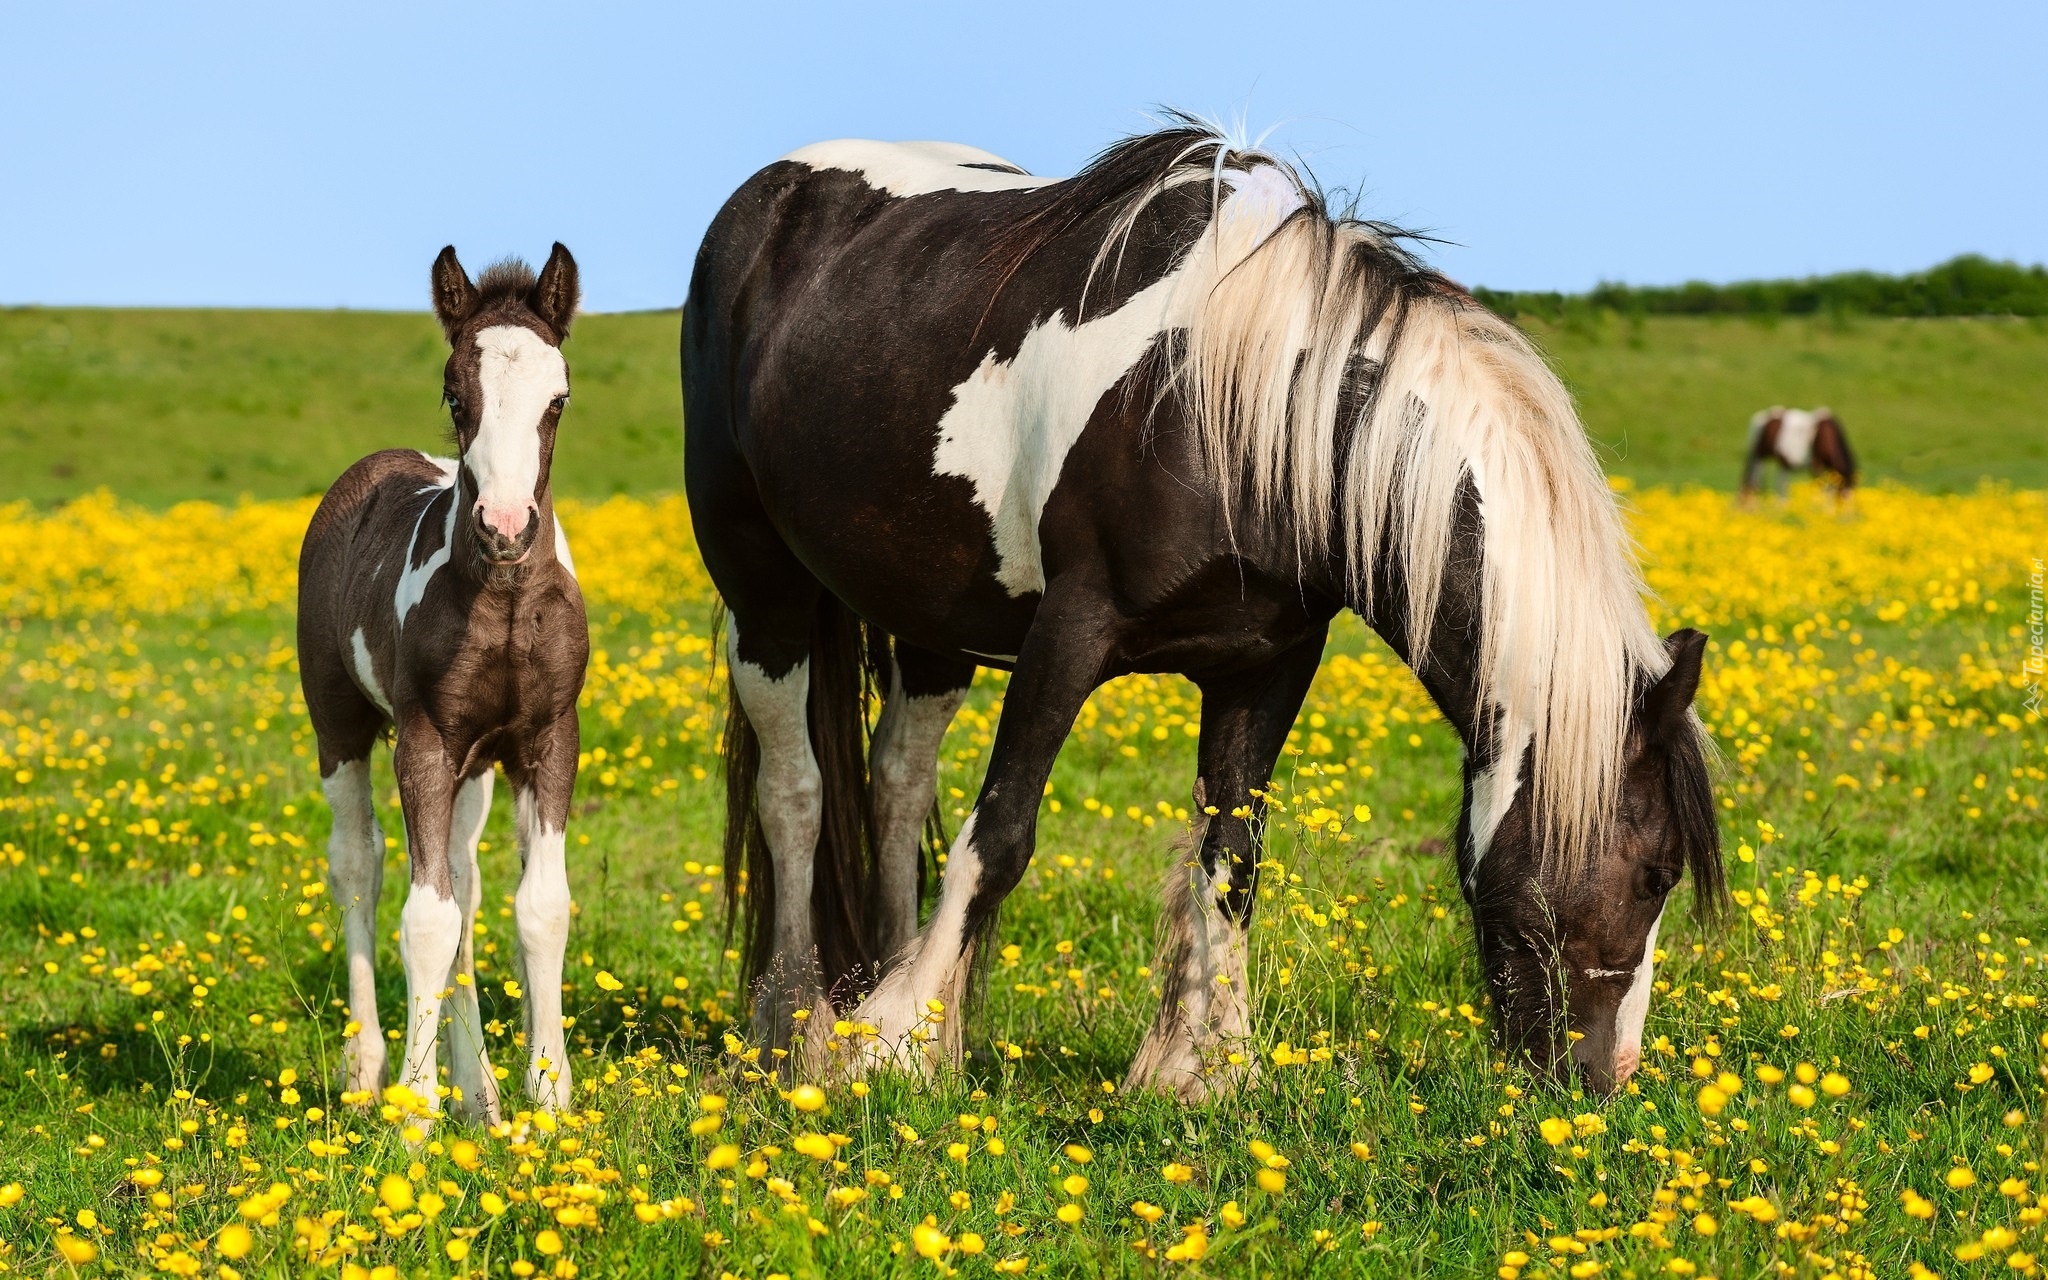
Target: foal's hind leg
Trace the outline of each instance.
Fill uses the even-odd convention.
[[[1221,1060],[1250,1034],[1250,1001],[1247,948],[1260,854],[1251,820],[1264,805],[1248,793],[1266,783],[1320,661],[1325,634],[1318,633],[1265,666],[1221,681],[1204,682],[1198,777],[1194,795],[1199,858],[1185,859],[1168,874],[1159,971],[1164,995],[1155,1022],[1133,1060],[1126,1088],[1158,1088],[1195,1102],[1239,1081],[1247,1068]],[[1249,804],[1247,817],[1235,814]]]
[[[449,984],[449,1072],[456,1114],[479,1121],[496,1122],[500,1116],[499,1091],[484,1040],[474,968],[473,924],[481,898],[477,848],[490,810],[495,774],[488,770],[464,781],[455,799],[449,842],[449,853],[455,901],[463,913],[457,951]]]
[[[915,937],[918,923],[918,874],[924,823],[935,796],[938,756],[943,740],[971,684],[976,667],[898,642],[895,646],[889,692],[874,731],[870,755],[870,772],[875,831],[876,892],[875,957],[885,965]]]
[[[322,786],[334,818],[328,849],[330,895],[340,905],[347,970],[348,1013],[355,1030],[344,1043],[343,1091],[378,1094],[386,1081],[387,1052],[378,1017],[375,988],[376,915],[383,881],[384,837],[375,815],[367,755],[338,762],[323,776]]]

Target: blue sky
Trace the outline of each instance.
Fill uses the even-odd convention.
[[[1518,4],[1188,3],[567,5],[34,4],[5,0],[8,57],[0,91],[0,303],[422,308],[431,256],[451,240],[473,266],[510,251],[538,260],[557,237],[578,253],[592,310],[673,306],[682,298],[695,245],[719,202],[751,171],[802,143],[835,136],[956,139],[994,150],[1037,172],[1067,173],[1161,104],[1246,122],[1306,158],[1325,183],[1362,191],[1364,211],[1446,237],[1435,259],[1458,280],[1501,287],[1581,289],[1605,278],[1642,283],[1922,267],[1965,250],[2027,261],[2048,260],[2048,5],[1765,4],[1558,6]]]

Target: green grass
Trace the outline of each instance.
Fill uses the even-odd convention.
[[[337,312],[135,311],[26,308],[0,311],[0,493],[49,504],[101,487],[156,507],[187,498],[282,497],[318,492],[352,460],[380,447],[444,448],[437,390],[444,345],[426,314]],[[1634,321],[1607,314],[1560,326],[1529,322],[1571,383],[1610,469],[1645,483],[1699,483],[1731,489],[1739,472],[1749,414],[1772,403],[1833,405],[1843,416],[1868,474],[1935,489],[1967,489],[1987,475],[2034,487],[2048,482],[2048,325],[2038,320],[1724,319],[1657,317]],[[584,316],[567,348],[576,392],[556,487],[583,498],[671,490],[680,484],[680,417],[674,313]]]
[[[996,965],[965,1070],[924,1086],[884,1076],[865,1099],[834,1085],[827,1112],[800,1115],[725,1045],[742,1008],[718,934],[717,795],[708,708],[607,682],[589,707],[570,872],[578,904],[566,990],[582,1114],[556,1134],[445,1128],[416,1148],[396,1122],[343,1105],[334,1090],[344,989],[334,907],[320,891],[326,828],[282,613],[15,619],[0,632],[5,770],[18,786],[0,805],[0,1180],[26,1192],[0,1219],[9,1267],[56,1272],[54,1228],[93,1212],[105,1270],[218,1269],[222,1228],[274,1181],[293,1191],[235,1269],[254,1276],[308,1271],[294,1228],[409,1276],[556,1268],[539,1233],[556,1229],[584,1276],[938,1276],[904,1249],[927,1214],[948,1237],[983,1236],[986,1253],[945,1259],[969,1276],[1019,1256],[1039,1275],[1187,1272],[1157,1256],[1199,1218],[1215,1233],[1200,1275],[1490,1275],[1521,1250],[1529,1277],[1563,1273],[1585,1258],[1529,1243],[1585,1232],[1608,1275],[1759,1274],[1774,1260],[1807,1275],[1954,1266],[1949,1249],[2008,1226],[2036,1248],[2030,1195],[2001,1195],[2007,1178],[2038,1188],[2048,889],[2041,726],[2016,727],[2010,591],[1999,614],[1917,608],[1905,618],[1723,626],[1711,666],[1769,682],[1814,682],[1810,698],[1717,694],[1710,711],[1731,757],[1721,790],[1730,849],[1772,822],[1780,838],[1730,869],[1755,910],[1719,927],[1668,918],[1647,1070],[1628,1095],[1606,1103],[1529,1079],[1495,1061],[1464,908],[1432,841],[1456,813],[1457,743],[1402,683],[1320,679],[1280,779],[1295,796],[1377,811],[1348,844],[1276,824],[1255,956],[1261,1076],[1243,1091],[1198,1109],[1112,1090],[1151,1015],[1154,901],[1193,764],[1184,684],[1106,698],[1061,755],[1037,856],[1002,925],[1017,959]],[[519,1069],[507,804],[502,791],[486,837],[482,987],[498,1065]],[[675,621],[598,608],[598,647],[657,681],[701,663],[702,612]],[[956,822],[979,777],[1003,686],[984,680],[946,746],[942,787]],[[1803,1061],[1847,1077],[1851,1091],[1801,1109],[1757,1070]],[[387,1026],[403,989],[393,936],[406,876],[394,849],[379,936]],[[392,1174],[448,1200],[437,1219],[411,1226],[377,1197]],[[1743,1076],[1744,1090],[1718,1119],[1699,1110],[1693,1060]],[[847,1137],[837,1170],[789,1149],[805,1129]],[[1291,1161],[1280,1195],[1256,1187],[1255,1137]],[[551,1215],[582,1187],[604,1195],[594,1223],[561,1228]],[[706,1092],[732,1099],[717,1135],[689,1131]],[[1000,1155],[984,1130],[955,1161],[960,1116],[993,1117]],[[387,832],[403,831],[382,755],[376,790]],[[713,1145],[730,1139],[747,1153],[736,1171],[710,1168]],[[1901,1212],[1904,1187],[1933,1198],[1933,1225]],[[639,1193],[675,1213],[643,1226],[628,1206]],[[1728,1207],[1759,1197],[1777,1217],[1763,1225]],[[1349,623],[1333,652],[1376,652]],[[1942,1183],[1959,1160],[1980,1180],[1965,1192]],[[1576,1121],[1572,1136],[1550,1146],[1542,1121]],[[478,1168],[460,1167],[457,1139],[481,1143]],[[1282,1043],[1323,1060],[1273,1066]],[[831,1207],[832,1188],[867,1190],[862,1204]],[[1055,1215],[1072,1198],[1086,1210],[1073,1227]]]
[[[354,460],[383,447],[448,450],[446,419],[440,405],[441,369],[448,351],[437,324],[425,313],[20,308],[0,310],[0,497],[50,503],[105,487],[130,500],[160,507],[180,500],[290,497],[320,492]],[[677,318],[671,314],[590,315],[579,320],[568,346],[574,397],[555,478],[558,493],[589,497],[677,489],[681,482]]]

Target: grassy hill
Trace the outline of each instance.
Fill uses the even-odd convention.
[[[438,374],[446,348],[426,313],[20,308],[0,310],[0,497],[51,503],[102,487],[153,506],[187,498],[277,497],[317,492],[356,457],[382,446],[443,447]],[[1868,473],[1931,489],[1967,488],[1986,475],[2037,488],[2048,483],[2048,321],[1997,319],[1630,317],[1588,312],[1556,323],[1524,318],[1570,381],[1612,470],[1646,483],[1734,484],[1749,413],[1769,403],[1830,404],[1841,413]],[[674,489],[681,483],[675,313],[585,316],[568,348],[576,394],[556,471],[561,492],[589,497]]]

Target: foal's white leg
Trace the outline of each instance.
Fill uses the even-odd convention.
[[[487,771],[464,782],[455,799],[448,847],[455,900],[463,914],[449,997],[449,1072],[458,1114],[486,1122],[499,1120],[499,1091],[484,1042],[474,970],[473,928],[482,893],[476,851],[490,808],[495,774]]]
[[[1164,990],[1160,1009],[1129,1070],[1125,1088],[1158,1088],[1197,1102],[1232,1087],[1251,1069],[1249,1053],[1236,1065],[1227,1061],[1230,1050],[1243,1046],[1250,1032],[1246,932],[1217,905],[1228,879],[1213,880],[1200,866],[1197,852],[1194,866],[1178,868],[1168,882],[1166,931],[1159,962]],[[1199,829],[1194,848],[1200,848]]]
[[[774,916],[772,924],[772,957],[754,992],[753,1025],[756,1035],[777,1044],[791,1031],[794,1012],[817,1005],[821,981],[812,915],[814,864],[822,817],[822,776],[811,746],[807,720],[809,663],[800,662],[779,679],[737,656],[737,630],[730,661],[736,692],[761,746],[755,798],[774,873]]]
[[[384,852],[383,835],[374,813],[367,759],[342,762],[322,783],[334,819],[328,852],[330,892],[341,909],[348,978],[348,1012],[358,1030],[347,1039],[344,1051],[344,1091],[377,1093],[384,1085],[387,1055],[376,1008],[375,979],[376,911],[382,888]]]
[[[408,989],[404,1055],[398,1082],[411,1090],[429,1111],[440,1111],[438,1072],[439,1025],[444,1001],[452,990],[450,978],[463,930],[463,911],[452,892],[445,896],[433,883],[412,882],[401,916],[400,942]]]
[[[530,1057],[526,1078],[527,1095],[546,1110],[565,1109],[572,1100],[572,1076],[564,1033],[561,994],[564,957],[571,921],[571,898],[566,872],[566,832],[547,827],[535,792],[523,786],[515,795],[516,828],[524,870],[514,901],[524,971]]]
[[[965,697],[966,689],[925,696],[906,695],[900,671],[892,671],[891,689],[875,729],[870,754],[870,774],[875,827],[877,874],[878,959],[886,963],[912,941],[917,931],[919,847],[925,818],[935,795],[939,752],[945,735]]]

